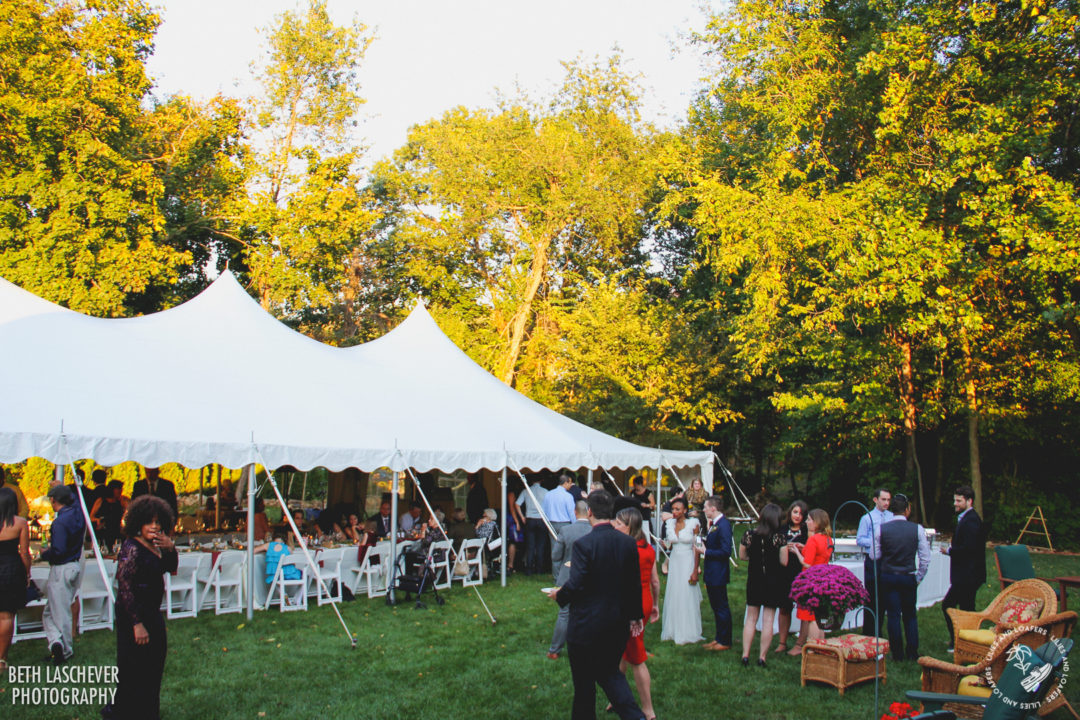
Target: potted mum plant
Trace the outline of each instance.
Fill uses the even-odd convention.
[[[860,580],[849,570],[843,566],[832,564],[822,564],[805,568],[795,579],[791,588],[790,597],[796,604],[813,612],[820,627],[825,630],[841,625],[847,613],[870,602],[869,595]]]

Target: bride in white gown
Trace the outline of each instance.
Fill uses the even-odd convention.
[[[673,517],[667,521],[664,545],[670,549],[669,570],[662,612],[662,629],[661,640],[673,640],[677,645],[695,643],[702,640],[700,607],[702,596],[697,580],[698,576],[694,544],[699,525],[698,519],[686,518],[687,508],[686,501],[681,498],[674,500],[671,508]]]

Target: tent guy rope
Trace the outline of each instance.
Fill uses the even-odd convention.
[[[558,536],[542,508],[542,504],[537,499],[531,490],[528,481],[516,464],[511,456],[507,453],[507,460],[512,464],[515,471],[518,474],[522,481],[526,492],[535,504],[536,508],[553,539],[557,540]]]
[[[60,441],[64,452],[68,460],[67,464],[71,469],[79,498],[79,503],[87,529],[90,533],[95,560],[109,598],[109,603],[115,603],[112,586],[112,582],[107,573],[97,540],[96,536],[83,493],[83,484],[74,464],[74,460],[71,456],[63,428],[63,423],[61,423]],[[63,481],[61,469],[60,483]],[[58,465],[58,469],[63,467]]]
[[[444,537],[449,537],[445,529],[435,513],[434,510],[410,466],[405,467],[427,509],[430,517],[434,519],[438,528],[443,534]],[[472,587],[485,610],[491,620],[493,625],[497,622],[480,593],[475,585]],[[459,554],[454,550],[452,542],[450,545],[450,552],[454,559],[455,566]]]
[[[286,502],[281,494],[272,472],[265,464],[258,446],[253,442],[252,446],[267,474],[267,480],[283,510],[283,515],[293,532],[321,591],[325,591],[328,597],[332,596],[321,575],[319,568],[310,552],[304,539],[293,519],[292,514],[287,511],[288,507]],[[330,604],[346,633],[353,650],[357,647],[357,640],[355,635],[351,633],[341,614],[336,602],[331,602]],[[249,563],[253,563],[253,543],[249,543],[247,551]],[[253,594],[255,589],[251,588],[251,594]]]

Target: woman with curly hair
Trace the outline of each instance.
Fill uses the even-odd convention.
[[[114,702],[102,709],[102,717],[108,719],[136,718],[154,720],[160,717],[160,689],[167,651],[166,627],[160,608],[164,591],[164,573],[177,570],[178,558],[171,535],[175,519],[172,509],[166,501],[151,495],[143,495],[131,501],[124,517],[123,531],[126,536],[119,553],[116,577],[118,590],[116,607],[117,659],[118,681]]]

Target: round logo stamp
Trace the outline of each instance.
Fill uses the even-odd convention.
[[[1011,631],[998,636],[987,655],[987,659],[997,655],[1003,643],[1013,642],[1006,652],[1005,662],[1023,674],[1020,684],[1023,694],[1018,697],[1010,697],[1008,692],[1000,689],[992,676],[993,665],[988,665],[983,672],[984,678],[993,695],[1009,706],[1027,711],[1032,711],[1060,696],[1067,683],[1069,665],[1067,649],[1059,638],[1051,637],[1044,627],[1020,626]],[[1042,635],[1046,644],[1052,645],[1060,657],[1061,673],[1055,673],[1055,663],[1046,662],[1027,645],[1015,640],[1027,634]],[[1046,683],[1056,683],[1043,698],[1041,693]]]

